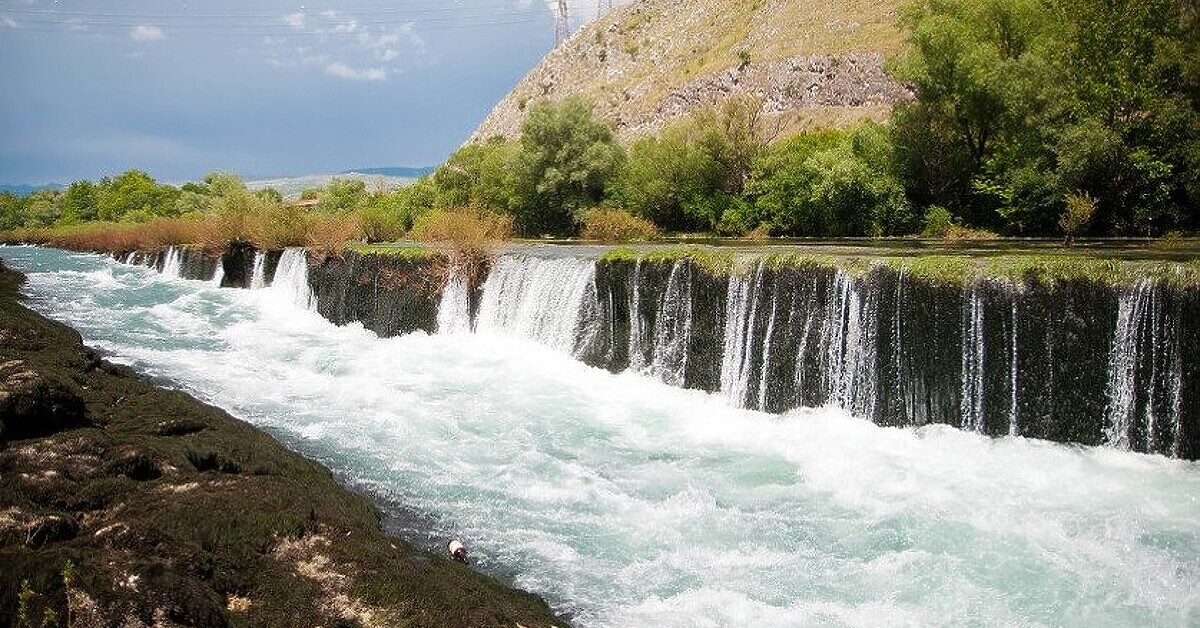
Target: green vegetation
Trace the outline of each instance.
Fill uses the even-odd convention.
[[[1200,23],[1194,3],[1171,0],[985,0],[929,0],[907,6],[900,21],[910,32],[911,51],[894,63],[895,76],[915,86],[917,101],[897,107],[891,122],[897,157],[911,199],[918,205],[933,203],[949,208],[963,225],[993,229],[1012,235],[1055,235],[1070,198],[1094,198],[1094,217],[1090,222],[1070,220],[1062,225],[1085,235],[1159,235],[1171,229],[1197,227],[1200,186]]]
[[[865,121],[844,129],[812,130],[779,139],[779,123],[768,123],[763,99],[733,96],[623,148],[584,97],[532,101],[518,140],[496,139],[459,148],[437,171],[398,191],[368,190],[361,181],[333,181],[327,188],[305,190],[303,206],[283,202],[273,190],[251,192],[233,175],[215,173],[181,187],[162,186],[140,171],[25,196],[0,195],[0,230],[55,228],[55,232],[11,231],[7,240],[68,241],[81,248],[129,248],[184,243],[217,247],[240,240],[265,248],[304,244],[337,252],[346,240],[393,241],[409,235],[435,216],[504,216],[516,236],[646,240],[660,233],[705,233],[737,237],[872,237],[910,235],[969,240],[1008,236],[1074,239],[1089,236],[1171,236],[1169,247],[1190,246],[1180,235],[1200,229],[1200,21],[1194,6],[1174,1],[918,0],[900,13],[911,46],[890,65],[892,73],[915,88],[916,100],[897,107],[888,125]],[[102,220],[114,243],[77,235],[73,226]],[[747,62],[749,49],[721,39],[722,54]]]

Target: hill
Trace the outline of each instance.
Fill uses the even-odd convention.
[[[528,104],[543,97],[558,101],[569,94],[587,95],[596,105],[596,114],[615,123],[620,137],[627,139],[649,133],[695,109],[738,93],[753,93],[764,99],[766,114],[785,118],[785,127],[841,125],[864,117],[883,119],[896,101],[909,97],[909,91],[885,75],[883,61],[903,49],[904,41],[895,19],[899,0],[854,0],[833,4],[804,0],[638,0],[595,19],[544,58],[495,108],[470,138],[476,142],[498,135],[517,136]]]

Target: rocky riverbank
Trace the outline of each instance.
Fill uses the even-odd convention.
[[[125,367],[104,362],[71,329],[37,315],[19,304],[20,274],[0,270],[0,625],[143,626],[561,626],[541,599],[505,587],[446,557],[428,555],[382,533],[379,513],[367,499],[345,490],[325,468],[289,451],[262,432],[180,392],[160,388]]]

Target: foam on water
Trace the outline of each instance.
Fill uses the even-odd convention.
[[[381,340],[357,324],[337,328],[302,306],[291,289],[219,290],[203,282],[165,281],[154,271],[61,252],[9,247],[0,256],[31,275],[26,290],[35,306],[79,328],[86,339],[267,429],[380,497],[409,505],[439,528],[425,542],[435,549],[450,532],[466,539],[482,568],[541,595],[581,626],[947,626],[996,625],[1183,626],[1200,624],[1200,470],[1196,464],[1102,448],[1068,447],[1013,437],[996,440],[942,426],[909,429],[881,428],[832,408],[796,410],[782,417],[729,408],[722,397],[673,388],[634,372],[615,375],[581,365],[564,352],[505,335],[419,334]]]

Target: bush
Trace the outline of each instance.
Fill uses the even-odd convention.
[[[581,237],[586,240],[614,242],[646,241],[658,236],[659,232],[653,223],[633,215],[626,211],[619,209],[607,209],[601,208],[587,212],[584,216]]]
[[[923,223],[922,235],[929,237],[943,238],[947,236],[955,225],[953,217],[949,210],[939,205],[932,205],[926,211]]]
[[[437,210],[418,217],[411,234],[417,240],[443,246],[452,259],[452,266],[445,269],[443,280],[448,280],[455,267],[466,276],[471,283],[476,282],[498,252],[503,242],[511,237],[513,225],[511,217],[473,208],[461,208],[452,210]]]

